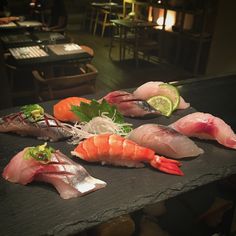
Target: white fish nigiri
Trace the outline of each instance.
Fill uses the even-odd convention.
[[[152,149],[157,153],[169,157],[176,158],[180,158],[197,156],[205,152],[200,148],[190,139],[184,135],[179,133],[173,129],[167,126],[160,125],[154,124],[145,124],[133,130],[129,133],[128,138],[140,145]]]
[[[46,182],[52,184],[56,188],[60,195],[64,199],[68,199],[78,197],[97,190],[106,186],[106,183],[103,181],[95,178],[90,175],[83,167],[66,156],[58,150],[52,153],[51,158],[46,161],[40,161],[39,159],[44,158],[47,152],[43,152],[42,146],[39,146],[38,159],[34,159],[37,158],[29,155],[31,155],[29,151],[32,147],[28,147],[16,154],[5,168],[2,174],[3,178],[13,183],[17,183],[25,185],[34,181],[41,181]],[[34,150],[34,156],[36,153]]]
[[[143,100],[147,100],[151,97],[160,95],[164,95],[162,92],[161,86],[160,88],[159,85],[164,83],[165,82],[157,81],[151,81],[146,83],[145,83],[137,88],[133,93],[135,97],[136,97]],[[178,106],[177,109],[185,109],[189,107],[191,105],[185,101],[182,97],[180,97],[180,101]]]
[[[170,126],[179,132],[187,136],[192,137],[196,137],[202,139],[210,139],[215,140],[219,143],[227,147],[234,149],[236,149],[236,135],[229,125],[224,122],[223,120],[208,113],[196,112],[195,113],[189,114],[178,120],[172,124]]]

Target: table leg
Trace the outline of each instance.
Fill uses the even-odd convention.
[[[96,33],[98,22],[99,15],[99,11],[97,9],[96,16],[94,27],[93,35],[97,34]]]

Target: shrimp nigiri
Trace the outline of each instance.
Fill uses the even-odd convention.
[[[153,167],[163,172],[171,174],[179,175],[183,175],[183,172],[179,168],[180,162],[175,160],[171,160],[161,156],[155,155],[155,152],[151,149],[140,146],[132,141],[115,134],[101,134],[89,138],[78,145],[71,154],[76,156],[86,161],[91,162],[100,162],[103,164],[109,164],[117,166],[135,167],[138,168],[144,166],[143,162],[148,163]]]
[[[76,116],[71,110],[71,106],[74,105],[79,106],[81,102],[88,103],[92,102],[91,101],[85,98],[79,97],[71,97],[63,99],[56,104],[54,105],[53,109],[54,117],[61,121],[65,121],[74,122],[79,121],[79,117]]]
[[[202,139],[210,139],[215,140],[219,143],[227,147],[234,149],[236,149],[236,135],[229,125],[224,122],[223,120],[208,113],[196,112],[191,114],[187,115],[173,123],[170,126],[179,132],[187,136],[192,137],[196,137]]]

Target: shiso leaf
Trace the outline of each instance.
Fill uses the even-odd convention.
[[[119,113],[115,106],[111,105],[104,99],[101,102],[101,103],[94,99],[93,98],[90,104],[82,102],[81,101],[80,106],[71,105],[71,110],[75,115],[79,117],[81,122],[88,122],[93,118],[98,116],[105,115],[110,118],[116,123],[121,124],[125,123],[123,115]],[[131,131],[133,129],[129,126],[125,126],[124,129],[127,133]]]

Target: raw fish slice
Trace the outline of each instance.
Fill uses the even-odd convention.
[[[55,104],[53,108],[53,114],[55,118],[61,121],[65,121],[74,122],[79,121],[79,117],[74,114],[71,110],[71,107],[72,105],[79,106],[81,102],[88,103],[90,103],[90,100],[84,98],[78,97],[70,97],[62,100]]]
[[[0,118],[0,132],[10,132],[22,135],[23,136],[35,136],[41,139],[53,141],[57,141],[61,139],[66,139],[72,136],[71,133],[71,128],[67,127],[62,123],[53,117],[46,113],[43,116],[40,120],[34,121],[31,120],[25,116],[23,112],[19,112],[17,113],[13,113],[4,117]]]
[[[236,149],[236,135],[229,125],[227,124],[221,119],[210,114],[206,113],[199,112],[195,112],[195,113],[190,114],[178,120],[172,124],[170,126],[179,132],[187,136],[192,137],[196,137],[202,139],[210,139],[215,140],[219,143],[227,147],[234,149]]]
[[[77,156],[82,159],[89,162],[101,162],[102,164],[106,164],[118,166],[134,167],[137,168],[145,166],[143,163],[148,163],[154,168],[166,173],[177,175],[183,175],[183,173],[179,167],[181,165],[179,161],[175,160],[168,159],[162,156],[155,155],[154,151],[148,148],[141,146],[136,143],[132,141],[115,134],[101,134],[89,138],[80,143],[70,154]]]
[[[160,92],[161,90],[159,86],[159,85],[164,83],[165,82],[157,81],[152,81],[145,83],[137,88],[133,93],[135,97],[136,97],[143,100],[147,100],[154,96],[163,95],[165,95]],[[185,102],[185,100],[180,95],[180,102],[177,109],[185,109],[189,107],[190,105],[189,103]]]
[[[106,183],[89,175],[87,171],[80,165],[74,162],[59,151],[58,150],[53,153],[51,158],[48,163],[43,163],[34,159],[35,158],[26,159],[24,155],[27,149],[26,147],[25,149],[14,156],[9,163],[5,168],[2,177],[11,182],[20,184],[25,185],[33,181],[41,181],[45,182],[50,183],[56,188],[62,198],[66,199],[78,197],[93,191],[97,190],[106,186]]]
[[[153,114],[159,114],[161,113],[154,109],[145,101],[140,99],[138,99],[132,94],[124,91],[114,91],[109,93],[102,99],[104,99],[111,105],[115,105],[117,109],[122,115],[132,117],[142,117],[146,115]]]
[[[203,153],[203,150],[196,145],[193,141],[186,136],[179,133],[173,129],[167,126],[160,125],[154,124],[145,124],[133,130],[129,134],[127,138],[132,140],[138,144],[145,147],[149,148],[153,150],[157,153],[169,157],[176,158],[180,159],[180,158],[197,156]]]

